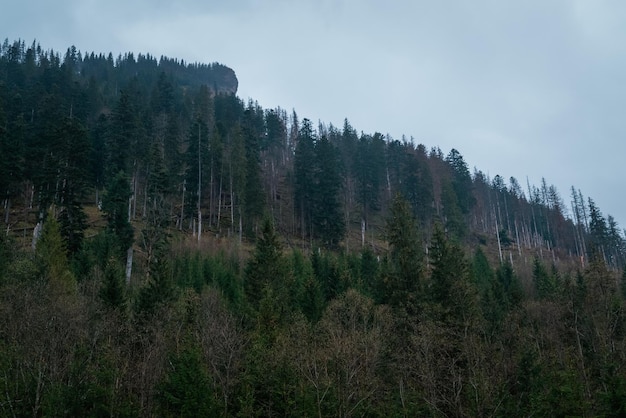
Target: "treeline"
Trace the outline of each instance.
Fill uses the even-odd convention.
[[[5,211],[5,222],[9,227],[25,217],[11,217],[11,208],[38,208],[38,217],[26,219],[34,226],[53,203],[61,218],[67,245],[73,253],[79,248],[84,222],[85,197],[95,195],[94,204],[99,205],[116,181],[121,172],[128,182],[130,222],[148,218],[149,209],[158,210],[181,231],[189,231],[200,238],[206,230],[216,234],[254,237],[263,214],[269,213],[280,231],[307,247],[358,249],[384,241],[381,224],[394,194],[403,194],[428,237],[435,219],[441,222],[449,233],[467,243],[488,242],[498,247],[500,260],[525,260],[537,253],[544,259],[588,262],[591,240],[600,246],[606,262],[615,269],[624,265],[624,235],[611,215],[605,219],[593,201],[572,187],[570,211],[554,186],[542,179],[541,187],[522,186],[516,178],[488,177],[476,169],[472,174],[459,151],[452,149],[446,156],[437,148],[429,149],[404,138],[400,140],[379,134],[358,133],[347,120],[341,128],[299,119],[295,111],[265,110],[253,101],[245,104],[230,92],[232,82],[217,83],[223,72],[235,75],[223,65],[189,65],[163,57],[159,62],[149,56],[126,54],[115,60],[68,49],[62,60],[54,51],[45,52],[35,43],[27,49],[22,41],[5,42],[0,52],[0,113],[1,138],[0,185]],[[185,83],[203,71],[208,83]]]
[[[347,416],[360,415],[439,416],[584,415],[623,415],[626,386],[624,367],[624,235],[614,220],[572,186],[570,206],[544,179],[539,187],[469,169],[461,154],[415,144],[413,140],[357,132],[347,120],[340,128],[236,98],[234,72],[220,65],[191,65],[164,58],[83,54],[70,47],[64,55],[6,41],[0,52],[0,182],[5,228],[0,247],[0,407],[8,415],[99,415]]]

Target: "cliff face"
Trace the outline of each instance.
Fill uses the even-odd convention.
[[[222,68],[216,75],[216,93],[223,93],[236,94],[238,87],[238,80],[234,71],[230,67],[221,66]]]

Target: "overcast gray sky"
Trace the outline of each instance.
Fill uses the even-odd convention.
[[[572,184],[594,199],[605,215],[611,214],[626,228],[626,199],[623,186],[626,144],[626,2],[619,0],[461,0],[455,1],[383,0],[181,0],[177,1],[149,0],[66,0],[46,1],[24,0],[3,6],[0,21],[2,38],[36,40],[46,49],[53,48],[63,52],[72,44],[82,51],[148,53],[201,62],[217,61],[234,69],[239,79],[239,97],[256,99],[263,108],[295,109],[299,116],[340,126],[346,117],[358,131],[387,133],[398,140],[403,134],[428,147],[439,146],[446,154],[452,147],[459,150],[471,168],[476,167],[491,176],[516,177],[522,183],[540,184],[541,176],[558,188],[566,204],[570,203],[569,189]]]

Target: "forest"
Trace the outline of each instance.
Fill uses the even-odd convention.
[[[576,416],[626,416],[626,238],[616,221],[573,185],[565,198],[543,178],[539,185],[471,169],[457,148],[448,151],[379,133],[360,133],[346,119],[341,127],[299,116],[295,110],[263,109],[256,101],[239,99],[235,71],[219,63],[205,64],[140,54],[82,53],[72,46],[62,53],[7,38],[0,47],[0,345],[0,416],[180,417],[185,416],[447,417]]]

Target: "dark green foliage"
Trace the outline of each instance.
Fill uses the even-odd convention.
[[[454,241],[448,240],[440,226],[436,224],[429,250],[429,258],[431,269],[429,288],[429,298],[434,307],[435,318],[443,321],[453,326],[463,326],[472,321],[477,314],[477,294],[476,289],[469,279],[468,265],[462,250]]]
[[[427,150],[410,139],[360,133],[345,120],[343,129],[290,116],[280,109],[264,110],[254,100],[244,104],[237,96],[234,72],[218,64],[205,65],[143,55],[82,54],[72,46],[63,54],[7,40],[0,47],[0,197],[3,226],[0,233],[0,416],[623,416],[626,394],[626,281],[616,270],[626,261],[624,233],[611,215],[604,216],[594,202],[572,188],[573,220],[564,215],[566,205],[554,186],[528,187],[528,197],[514,178],[508,188],[501,176],[490,177],[477,170],[472,175],[459,151]],[[30,247],[32,227],[41,220],[45,228],[35,251]],[[123,284],[128,254],[135,254],[131,279]],[[431,244],[427,253],[417,226]],[[203,225],[201,237],[197,232],[198,213]],[[272,222],[259,222],[265,212]]]
[[[495,277],[488,260],[483,250],[479,246],[474,253],[472,264],[471,274],[474,282],[482,296],[489,292],[490,287],[491,287]]]
[[[124,273],[123,268],[117,260],[111,257],[107,262],[104,271],[103,282],[99,294],[102,301],[105,306],[111,309],[123,308],[126,302],[126,290],[124,280]]]
[[[590,258],[595,256],[595,253],[599,254],[603,254],[605,250],[604,249],[608,234],[608,230],[605,219],[599,209],[590,197],[588,202],[589,206],[589,242],[588,246]]]
[[[320,319],[325,303],[325,299],[324,292],[320,283],[316,276],[311,262],[303,256],[301,252],[296,250],[292,252],[291,263],[291,269],[293,270],[295,286],[299,291],[298,305],[301,311],[308,320],[312,322],[316,322]]]
[[[168,222],[167,213],[163,205],[163,199],[155,195],[145,221],[145,227],[141,232],[141,244],[146,256],[146,262],[147,284],[140,290],[137,308],[140,313],[152,314],[161,304],[166,303],[174,297],[174,285],[171,267],[169,261],[170,245],[169,240],[170,236],[167,230]]]
[[[170,266],[167,259],[161,257],[154,260],[149,267],[149,274],[147,278],[147,283],[140,289],[136,303],[135,308],[140,317],[149,317],[157,312],[161,308],[166,305],[176,297],[176,291]]]
[[[312,217],[312,211],[315,193],[315,133],[308,119],[304,119],[298,135],[294,159],[295,172],[294,175],[294,187],[295,191],[294,196],[294,202],[300,218],[301,224],[301,228],[303,235],[308,235],[311,227]]]
[[[452,183],[444,181],[442,188],[442,194],[441,199],[443,207],[443,212],[446,230],[457,239],[464,239],[467,233],[467,227],[460,204]]]
[[[312,218],[315,237],[319,239],[326,248],[337,248],[345,232],[345,227],[344,218],[339,200],[339,192],[341,185],[341,179],[339,175],[339,162],[337,156],[337,150],[329,141],[326,136],[319,139],[315,145],[316,170],[315,175],[314,205]]]
[[[607,370],[606,385],[606,392],[601,393],[604,408],[601,412],[603,416],[610,417],[622,417],[626,415],[626,377],[618,371],[614,365],[610,365]]]
[[[106,154],[107,158],[106,168],[108,175],[107,177],[112,178],[120,172],[131,172],[133,163],[132,159],[136,157],[133,153],[138,151],[136,147],[138,138],[140,134],[140,124],[135,102],[130,89],[126,89],[121,92],[120,98],[114,111],[110,121],[110,126],[106,143]]]
[[[61,236],[59,223],[52,216],[48,216],[44,223],[42,230],[41,236],[37,242],[36,251],[37,256],[41,263],[45,277],[55,291],[71,293],[76,290],[76,281],[69,268],[69,262],[67,256],[67,251]]]
[[[343,258],[332,253],[318,251],[312,254],[311,261],[314,273],[324,295],[325,301],[327,302],[335,298],[349,288],[352,282],[348,268]]]
[[[105,269],[107,264],[110,259],[114,259],[118,262],[122,261],[125,250],[122,247],[116,236],[110,230],[104,230],[93,237],[82,242],[81,248],[77,254],[72,258],[72,268],[78,281],[82,281],[92,277],[93,270],[97,269],[102,273]]]
[[[472,181],[467,164],[461,155],[456,149],[452,149],[446,158],[446,160],[450,165],[453,171],[452,186],[456,196],[460,210],[464,214],[468,214],[477,201],[473,195],[473,190]]]
[[[480,297],[482,313],[485,319],[494,327],[499,326],[504,316],[507,306],[507,300],[503,283],[492,269],[483,250],[480,247],[475,251],[471,266],[470,274],[473,284],[476,288]]]
[[[78,346],[75,350],[74,357],[69,368],[69,374],[67,382],[55,382],[49,390],[50,396],[45,400],[42,408],[44,416],[58,415],[61,410],[64,416],[79,416],[108,417],[112,416],[129,417],[137,416],[138,412],[127,394],[119,393],[116,389],[116,372],[110,368],[115,366],[109,362],[104,353],[98,352],[96,358],[91,358],[92,354],[87,346]]]
[[[254,255],[245,268],[244,288],[246,297],[249,303],[253,309],[259,309],[261,300],[264,296],[267,296],[266,289],[274,289],[268,293],[273,297],[290,291],[284,287],[288,274],[286,261],[282,253],[281,245],[271,220],[266,219],[263,224],[260,236],[258,237]],[[280,306],[279,309],[287,309],[290,307]],[[285,299],[277,301],[279,303],[285,303]]]
[[[60,231],[69,254],[75,254],[80,249],[84,235],[84,231],[87,226],[86,221],[87,217],[84,212],[82,205],[77,201],[76,200],[67,203],[60,212],[59,215]]]
[[[364,294],[374,297],[376,294],[376,287],[380,280],[381,271],[378,259],[371,249],[367,248],[362,251],[361,256],[360,271],[361,285]]]
[[[410,204],[417,219],[425,226],[430,220],[432,213],[433,192],[432,188],[433,180],[426,161],[425,151],[418,147],[414,153],[407,153],[405,157],[405,169],[406,177],[402,183],[402,193]]]
[[[620,288],[621,294],[623,299],[626,299],[626,268],[624,268],[622,272],[622,274],[620,282]]]
[[[0,285],[2,285],[5,278],[6,272],[8,267],[11,262],[14,255],[12,248],[11,238],[4,234],[0,234]]]
[[[163,380],[158,386],[157,397],[159,408],[163,416],[178,417],[217,416],[219,409],[219,405],[213,394],[209,376],[198,349],[192,346],[183,348],[180,352],[170,357],[168,364],[167,371]]]
[[[385,164],[385,145],[383,137],[379,132],[372,136],[366,135],[362,135],[357,144],[356,151],[353,157],[353,168],[357,183],[357,201],[361,204],[362,210],[362,218],[368,223],[370,211],[379,209],[380,205],[380,193],[383,180]]]
[[[552,275],[548,273],[543,264],[538,258],[535,258],[533,262],[533,282],[535,287],[535,291],[538,298],[550,298],[555,294],[556,290],[556,284],[555,279]]]
[[[128,178],[123,171],[119,171],[112,179],[108,185],[103,200],[102,206],[107,218],[108,224],[108,228],[117,238],[121,247],[124,251],[132,245],[134,238],[134,231],[129,220],[129,199],[132,194]]]
[[[177,286],[181,288],[193,288],[199,295],[205,287],[210,286],[218,288],[233,309],[242,307],[244,301],[243,288],[243,284],[238,260],[232,258],[223,253],[213,254],[207,254],[198,251],[194,252],[188,252],[173,257],[170,262],[173,277]]]
[[[207,123],[199,118],[194,121],[189,130],[187,139],[186,166],[185,180],[186,184],[186,188],[189,192],[186,198],[187,213],[190,215],[197,211],[198,203],[198,199],[202,197],[202,191],[208,177],[209,162],[208,147],[208,137],[209,135]]]
[[[396,195],[390,209],[390,215],[387,221],[387,234],[390,247],[388,258],[388,269],[382,280],[382,289],[381,300],[400,310],[410,313],[416,313],[418,299],[423,289],[423,253],[416,224],[408,204],[400,195]]]
[[[509,263],[502,263],[496,271],[497,280],[500,284],[495,287],[501,286],[504,293],[504,300],[507,307],[515,307],[523,300],[525,296],[518,277],[513,270],[513,266]]]
[[[244,114],[245,162],[245,186],[242,194],[244,197],[244,208],[243,213],[246,224],[245,228],[248,234],[252,234],[254,228],[263,215],[265,204],[265,196],[261,182],[260,159],[260,141],[264,134],[264,125],[262,109],[258,105],[255,107],[249,106]]]

